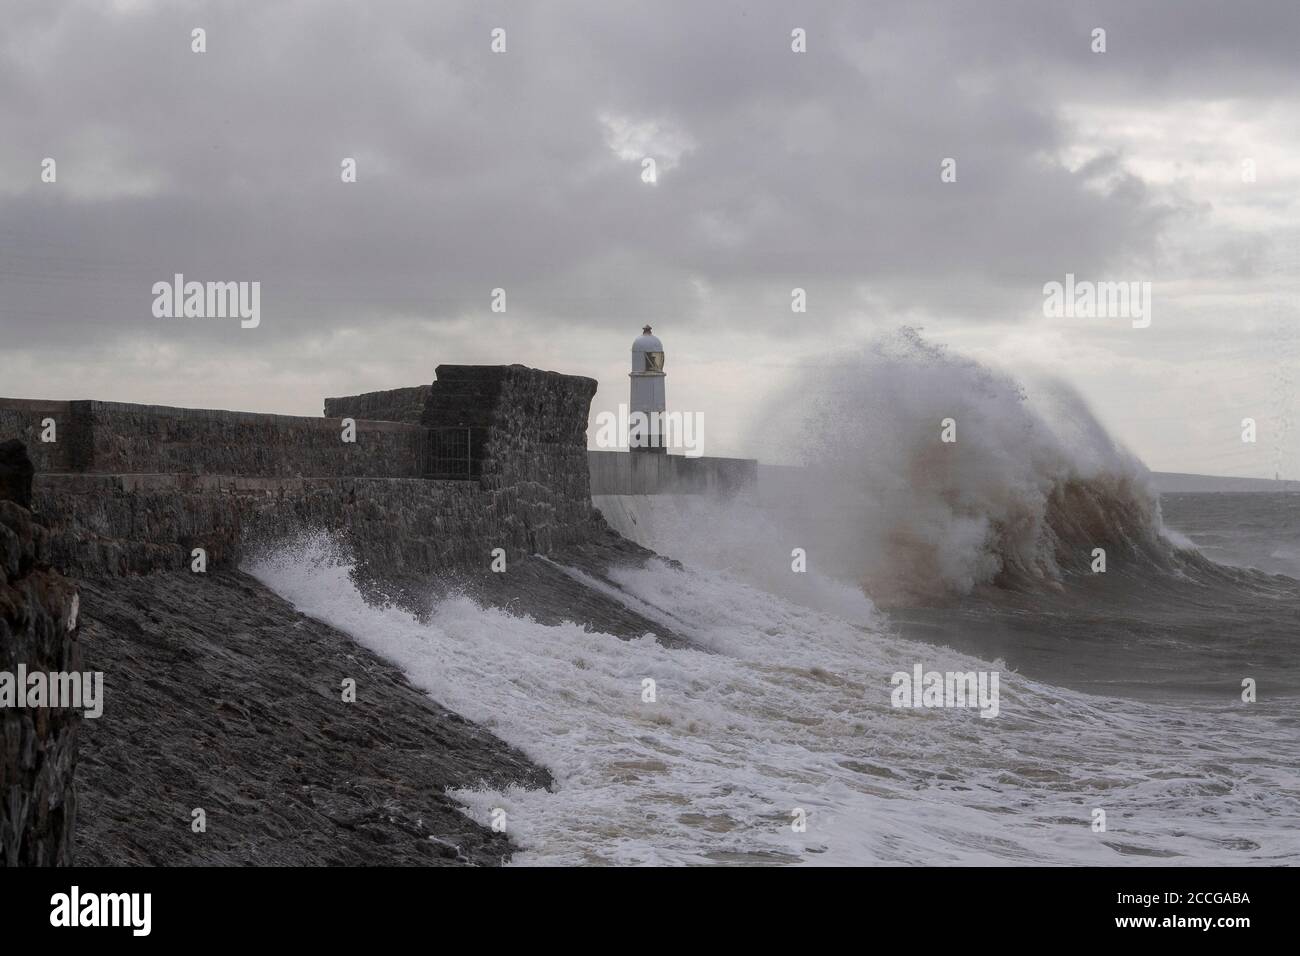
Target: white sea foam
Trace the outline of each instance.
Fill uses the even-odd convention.
[[[964,593],[1003,577],[1027,583],[1059,581],[1063,571],[1085,565],[1095,546],[1170,550],[1159,538],[1159,511],[1146,468],[1109,435],[1076,392],[1063,383],[1040,376],[1028,390],[1018,380],[927,341],[906,328],[814,370],[776,397],[762,420],[762,435],[806,467],[782,481],[776,472],[765,477],[764,501],[780,539],[805,548],[811,560],[840,580],[861,585],[881,605],[922,603]]]
[[[1263,704],[1211,707],[1112,701],[1038,684],[990,663],[898,639],[882,628],[867,604],[841,617],[791,602],[716,571],[675,569],[659,561],[614,576],[639,610],[661,608],[707,651],[668,650],[649,637],[630,642],[574,625],[547,626],[457,597],[439,604],[429,621],[365,603],[330,542],[315,537],[264,557],[248,569],[303,612],[334,625],[399,666],[435,699],[516,745],[556,776],[556,790],[457,791],[470,816],[487,825],[493,807],[505,808],[511,836],[524,848],[516,863],[686,863],[771,860],[816,863],[1002,863],[1300,863],[1300,777],[1300,748],[1289,716]],[[1002,670],[1000,716],[986,721],[975,711],[891,710],[889,675],[919,662],[938,670]],[[657,703],[642,703],[642,679],[656,680]],[[1108,832],[1091,831],[1092,809],[1106,810]],[[794,808],[808,813],[806,833],[791,831]]]

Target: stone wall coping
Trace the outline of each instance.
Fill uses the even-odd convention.
[[[345,476],[283,477],[240,476],[181,473],[103,473],[37,472],[34,482],[46,485],[58,483],[60,491],[70,493],[99,493],[107,489],[129,492],[141,491],[208,490],[244,492],[295,490],[310,486],[325,486],[343,483],[408,483],[422,486],[435,485],[459,487],[471,484],[463,481],[431,479],[412,477],[351,477]]]
[[[334,429],[342,419],[311,416],[294,416],[281,414],[180,407],[97,401],[89,401],[92,410],[133,414],[146,414],[151,416],[223,421],[244,424],[271,424],[292,427],[302,426]],[[408,423],[374,420],[356,419],[357,425],[371,430],[414,433],[422,430],[420,426]]]
[[[343,419],[312,416],[295,416],[283,414],[153,405],[93,400],[56,401],[48,400],[0,398],[0,408],[19,411],[50,411],[69,412],[76,406],[87,408],[92,412],[118,413],[168,418],[220,421],[242,424],[263,424],[290,427],[303,427],[334,430]],[[381,420],[355,419],[358,427],[373,431],[402,432],[414,434],[425,430],[417,424]]]
[[[60,411],[65,412],[70,410],[71,402],[59,400],[30,399],[5,398],[0,396],[0,409],[19,411]]]
[[[672,459],[706,464],[713,463],[741,463],[757,465],[759,459],[711,456],[690,456],[676,452],[670,451],[664,457]],[[587,449],[588,455],[603,456],[626,456],[633,454],[627,450],[617,449],[600,449],[591,448]]]

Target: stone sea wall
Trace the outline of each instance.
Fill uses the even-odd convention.
[[[24,439],[36,466],[34,509],[48,526],[56,566],[78,574],[132,574],[189,569],[194,548],[204,549],[209,568],[235,567],[252,549],[277,538],[320,530],[345,543],[357,561],[380,572],[402,576],[486,566],[495,547],[514,557],[596,540],[610,532],[590,496],[683,493],[733,494],[754,485],[755,462],[586,450],[588,415],[596,381],[522,366],[443,366],[429,385],[327,399],[325,409],[338,417],[316,418],[103,402],[0,399],[0,439]],[[344,417],[356,420],[355,442],[342,441]],[[40,441],[52,421],[57,441]]]
[[[52,402],[0,399],[0,438],[19,438],[25,442],[39,472],[122,473],[178,473],[252,476],[279,476],[418,477],[425,431],[418,426],[387,421],[356,420],[355,442],[343,442],[341,420],[214,410],[92,401]],[[41,441],[46,420],[54,422],[55,442]]]
[[[356,442],[344,442],[340,420],[86,401],[57,402],[0,399],[0,492],[24,501],[0,501],[0,670],[81,671],[80,632],[86,631],[88,666],[106,674],[107,720],[83,721],[79,712],[42,708],[0,708],[0,864],[55,865],[71,862],[78,792],[73,786],[79,736],[86,809],[82,856],[96,863],[494,863],[513,850],[508,838],[469,822],[446,794],[448,787],[546,785],[550,776],[483,730],[443,711],[339,632],[296,614],[290,606],[236,568],[263,547],[318,532],[330,535],[356,564],[358,583],[413,603],[444,574],[449,587],[477,578],[485,601],[570,617],[596,601],[595,619],[614,618],[637,637],[653,626],[582,588],[535,555],[575,549],[574,561],[600,554],[642,560],[645,554],[612,533],[592,505],[584,433],[595,381],[523,367],[439,367],[436,383],[392,394],[329,400],[328,408],[356,421]],[[437,461],[463,434],[472,464],[456,481],[437,477]],[[196,792],[216,824],[211,837],[196,841],[187,825]],[[364,690],[364,708],[338,704],[339,674],[355,674]],[[489,574],[496,548],[505,549],[512,575]],[[22,438],[35,460],[4,464]],[[63,573],[78,578],[88,606],[78,622],[79,591]],[[202,549],[206,574],[192,574],[195,549]]]
[[[324,414],[326,418],[350,417],[360,419],[418,424],[423,416],[432,385],[417,386],[365,393],[353,396],[326,398],[324,402]]]
[[[76,469],[86,458],[86,449],[75,447],[77,434],[87,432],[74,419],[73,408],[74,402],[0,398],[0,441],[17,439],[25,444],[27,453],[38,472],[62,472]],[[47,421],[55,425],[55,442],[42,442],[42,434],[47,428]]]
[[[572,544],[575,536],[565,529],[586,529],[579,533],[585,538],[593,527],[603,527],[603,522],[592,506],[585,444],[588,409],[598,384],[594,380],[517,366],[461,367],[440,370],[424,421],[426,425],[449,424],[454,415],[462,424],[484,426],[487,436],[482,467],[482,484],[493,496],[504,496],[512,505],[504,510],[507,516],[526,516],[524,523],[509,522],[514,536],[522,535],[533,550],[546,551],[559,537]],[[488,418],[476,418],[479,409],[490,409]]]
[[[725,497],[756,489],[757,484],[757,461],[750,459],[737,459],[620,452],[619,451],[588,451],[589,484],[592,495],[607,496],[694,494],[705,494]]]
[[[487,567],[495,547],[513,556],[548,551],[609,533],[591,503],[584,433],[595,381],[517,366],[440,366],[432,385],[327,401],[332,410],[412,415],[412,403],[424,396],[418,422],[356,419],[356,442],[344,442],[340,420],[88,401],[52,402],[0,399],[0,438],[23,437],[38,454],[33,507],[50,529],[50,546],[58,566],[77,573],[118,575],[189,569],[194,549],[203,549],[209,568],[234,567],[256,547],[278,538],[322,530],[347,545],[357,561],[387,575],[415,575],[467,567]],[[474,467],[455,480],[432,480],[431,441],[440,434],[471,429]],[[43,419],[56,421],[57,442],[40,442]]]
[[[81,711],[48,707],[19,708],[10,701],[0,708],[0,866],[61,866],[72,862],[76,798],[74,778]],[[70,673],[82,670],[78,635],[78,595],[76,585],[50,567],[50,540],[28,511],[15,501],[0,500],[0,674],[16,676],[21,666],[27,673]]]
[[[358,564],[386,577],[408,577],[456,569],[489,567],[493,548],[503,548],[511,559],[586,541],[608,533],[595,509],[558,506],[550,490],[530,485],[484,490],[477,482],[365,478],[308,478],[294,479],[169,475],[42,475],[35,481],[34,510],[50,527],[50,551],[54,564],[80,575],[117,575],[190,570],[193,550],[203,548],[209,569],[232,567],[264,545],[306,533],[325,532],[345,546]]]

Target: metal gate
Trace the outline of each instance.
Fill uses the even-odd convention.
[[[428,429],[421,458],[421,476],[427,479],[450,480],[475,480],[481,476],[481,458],[485,429],[466,427],[441,427]]]

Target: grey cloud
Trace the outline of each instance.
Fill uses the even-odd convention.
[[[0,51],[0,318],[5,338],[30,350],[94,351],[127,337],[159,337],[184,349],[242,349],[241,331],[221,324],[161,324],[149,314],[151,283],[169,277],[262,280],[264,322],[257,345],[292,355],[306,337],[399,317],[449,321],[485,312],[492,287],[506,286],[518,322],[555,324],[556,354],[528,359],[562,367],[584,328],[634,326],[648,320],[787,330],[789,288],[807,286],[821,313],[787,334],[815,337],[843,312],[885,322],[894,311],[918,310],[978,322],[1031,306],[1045,278],[1155,258],[1164,231],[1196,214],[1191,204],[1153,191],[1112,153],[1072,173],[1050,159],[1068,136],[1059,108],[1063,102],[1180,102],[1188,98],[1292,96],[1299,13],[1294,2],[1143,4],[737,2],[622,4],[590,3],[147,3],[122,13],[92,2],[17,5]],[[652,188],[639,182],[639,166],[610,152],[601,115],[675,127],[695,144]],[[1110,52],[1099,58],[1086,49],[1091,26],[1107,27]],[[58,187],[34,182],[43,156],[59,158]],[[195,24],[208,29],[208,54],[190,54],[187,35]],[[360,183],[338,183],[341,157],[359,158]],[[488,53],[488,30],[508,28],[509,54]],[[809,54],[789,53],[791,27],[809,30]],[[939,184],[939,161],[958,158],[958,184]]]

